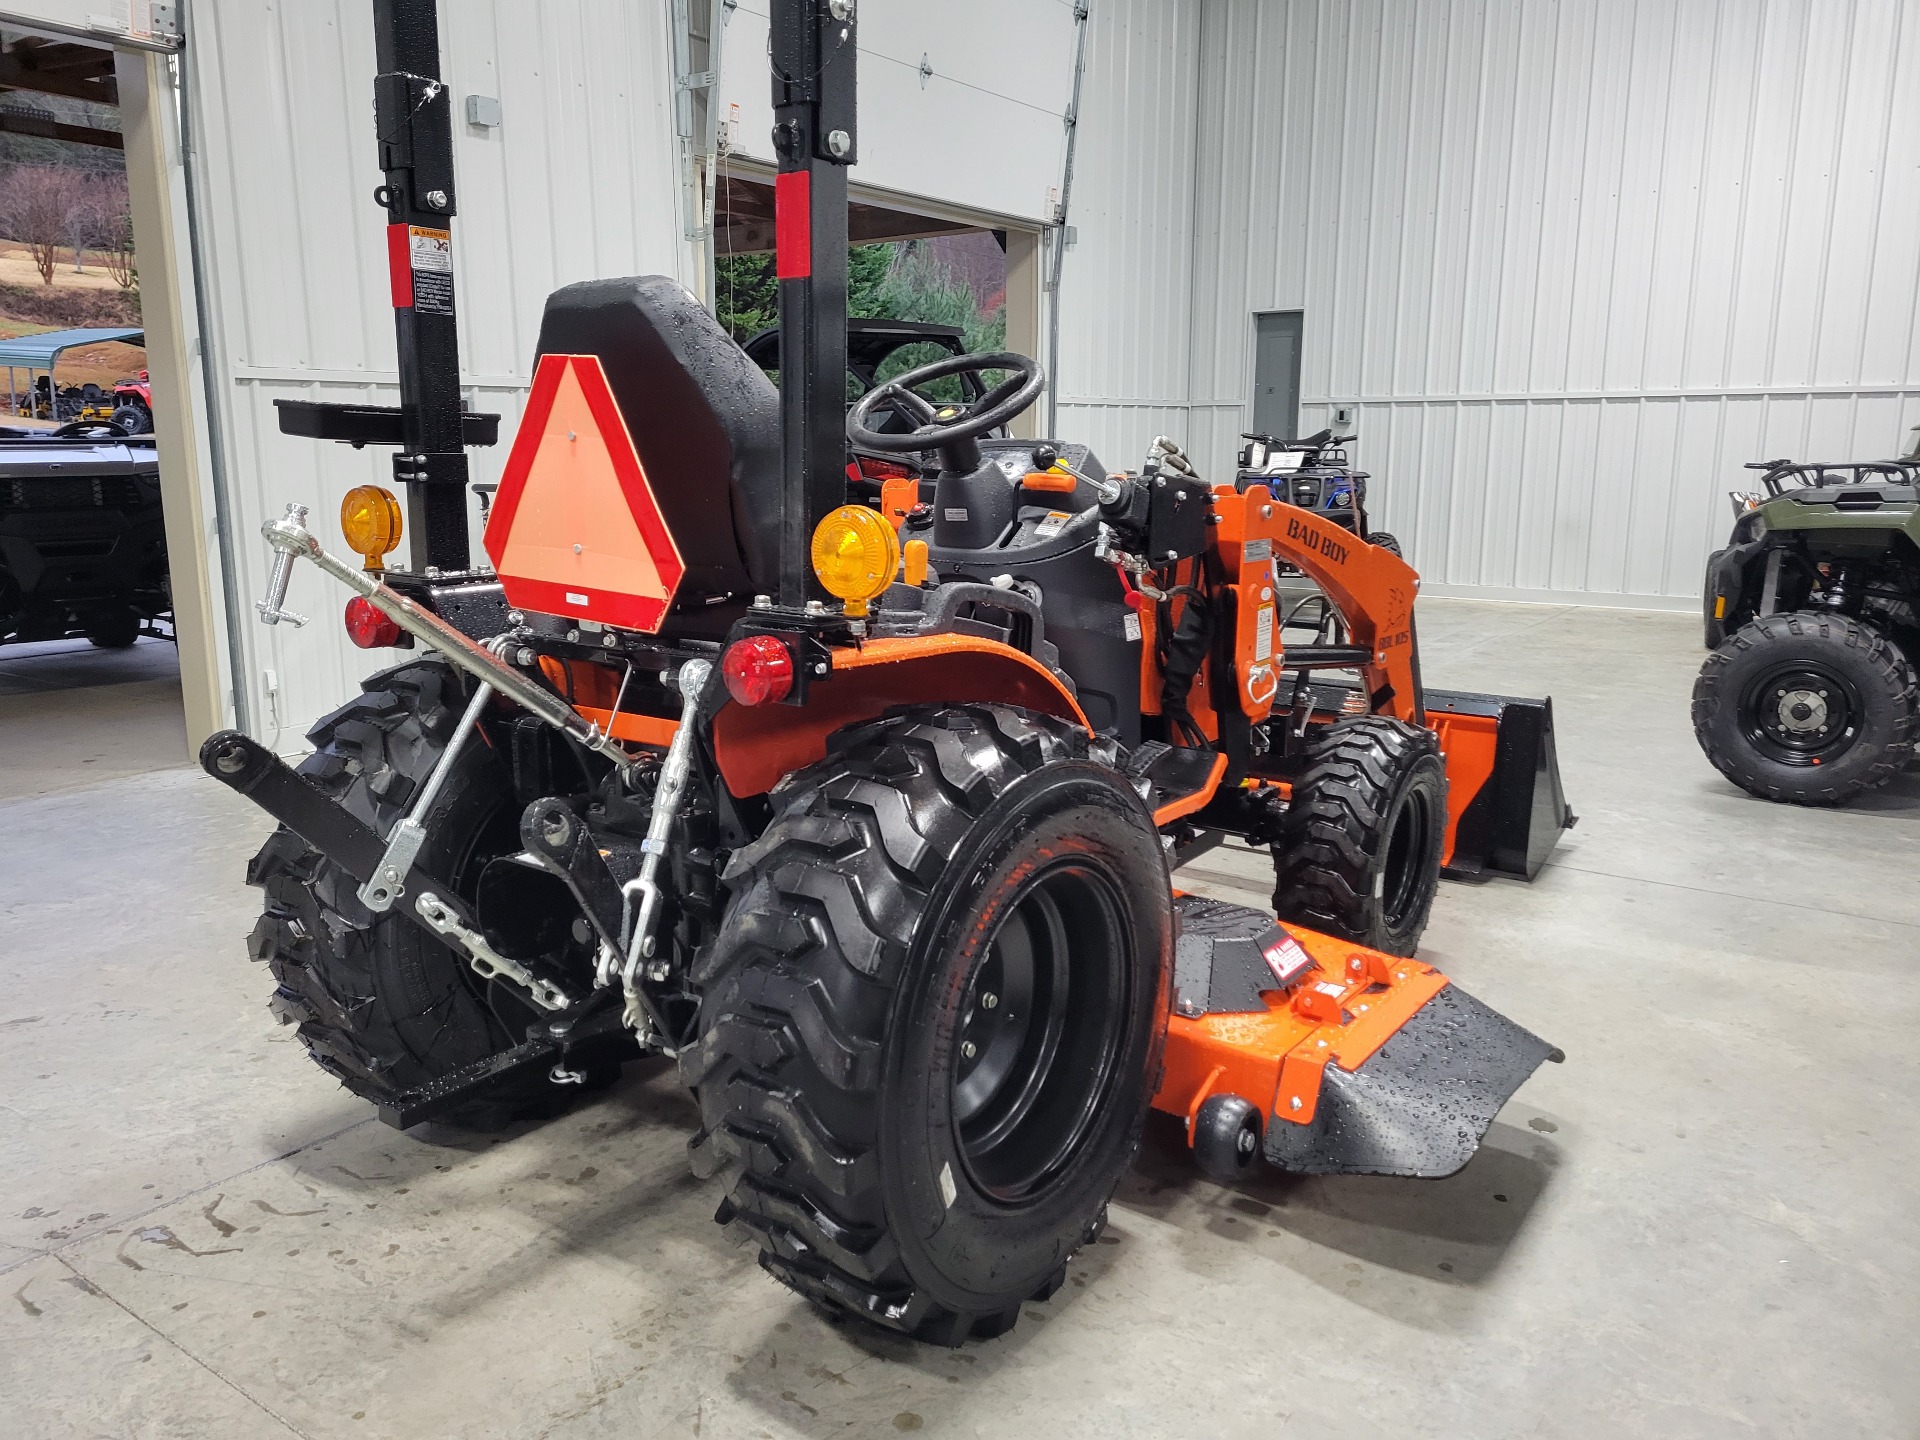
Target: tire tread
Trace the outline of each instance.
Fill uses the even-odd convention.
[[[1013,782],[1051,760],[1086,756],[1085,735],[1059,722],[1006,707],[982,705],[899,713],[833,736],[824,762],[790,777],[772,793],[776,815],[759,839],[733,854],[724,878],[736,897],[720,935],[696,961],[695,976],[716,1016],[681,1059],[681,1077],[699,1097],[703,1125],[693,1147],[715,1146],[737,1166],[720,1218],[738,1222],[760,1240],[762,1268],[829,1313],[850,1313],[939,1345],[1003,1332],[1018,1313],[956,1314],[916,1291],[886,1224],[871,1130],[858,1101],[878,1085],[885,1014],[906,962],[905,937],[967,829]]]
[[[1913,760],[1915,743],[1920,741],[1920,674],[1898,646],[1874,626],[1842,616],[1796,611],[1757,617],[1729,635],[1709,655],[1697,677],[1692,694],[1691,715],[1695,737],[1709,761],[1733,784],[1760,798],[1776,802],[1826,807],[1836,806],[1888,782]],[[1837,641],[1859,657],[1878,680],[1895,707],[1893,734],[1879,757],[1848,782],[1838,785],[1788,787],[1742,767],[1737,756],[1716,744],[1712,731],[1722,705],[1740,703],[1724,691],[1735,662],[1766,646],[1812,636]]]

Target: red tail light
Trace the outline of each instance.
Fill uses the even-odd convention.
[[[358,648],[370,649],[392,647],[399,643],[403,633],[398,623],[379,610],[366,597],[354,596],[346,605],[344,616],[345,628],[350,639]]]
[[[794,676],[793,658],[786,645],[772,635],[745,637],[731,646],[723,657],[723,677],[729,693],[736,702],[750,706],[782,701],[791,693]]]
[[[855,457],[861,475],[852,478],[865,478],[869,480],[902,479],[911,478],[916,472],[906,464],[863,454]]]

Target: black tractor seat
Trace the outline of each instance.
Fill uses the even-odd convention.
[[[537,353],[598,356],[667,526],[687,568],[666,628],[700,617],[703,633],[776,584],[781,508],[781,452],[778,390],[696,298],[678,282],[660,275],[579,282],[555,292],[547,301]]]

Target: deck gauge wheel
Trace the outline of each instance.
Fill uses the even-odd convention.
[[[1253,1169],[1261,1154],[1262,1120],[1260,1111],[1243,1097],[1230,1094],[1215,1094],[1202,1103],[1193,1122],[1192,1146],[1196,1160],[1203,1172],[1220,1183],[1231,1185],[1239,1182]]]

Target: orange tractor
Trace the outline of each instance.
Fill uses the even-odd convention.
[[[1097,1233],[1151,1108],[1179,1117],[1201,1166],[1229,1182],[1263,1159],[1294,1171],[1447,1175],[1466,1162],[1504,1101],[1555,1050],[1413,958],[1443,867],[1531,874],[1564,826],[1547,704],[1423,691],[1414,621],[1418,576],[1403,560],[1253,484],[1208,486],[1164,439],[1136,472],[1112,472],[1080,444],[990,437],[1042,393],[1040,368],[1020,355],[952,356],[844,406],[846,168],[854,157],[852,9],[840,0],[780,0],[773,26],[783,367],[778,391],[686,289],[662,277],[575,284],[548,302],[531,396],[487,522],[484,568],[465,561],[465,445],[491,439],[490,418],[463,414],[443,363],[452,339],[445,108],[423,0],[377,4],[403,403],[398,409],[286,405],[283,429],[360,443],[395,442],[416,544],[412,571],[385,566],[403,528],[401,503],[379,486],[350,494],[341,523],[359,564],[330,553],[298,505],[263,528],[278,555],[262,619],[281,624],[297,559],[346,585],[348,631],[367,648],[420,646],[316,726],[298,772],[238,731],[207,741],[203,766],[283,822],[249,871],[268,899],[252,943],[314,1059],[393,1122],[494,1123],[611,1082],[627,1059],[669,1055],[699,1102],[694,1168],[726,1179],[720,1216],[755,1232],[765,1268],[819,1305],[943,1344],[1005,1330]],[[1175,868],[1225,838],[1273,850],[1276,915],[1179,893]],[[872,500],[849,488],[848,445],[917,457]],[[1292,643],[1277,597],[1282,572],[1317,582],[1311,637]],[[987,377],[970,407],[935,407],[917,388],[961,372]]]

